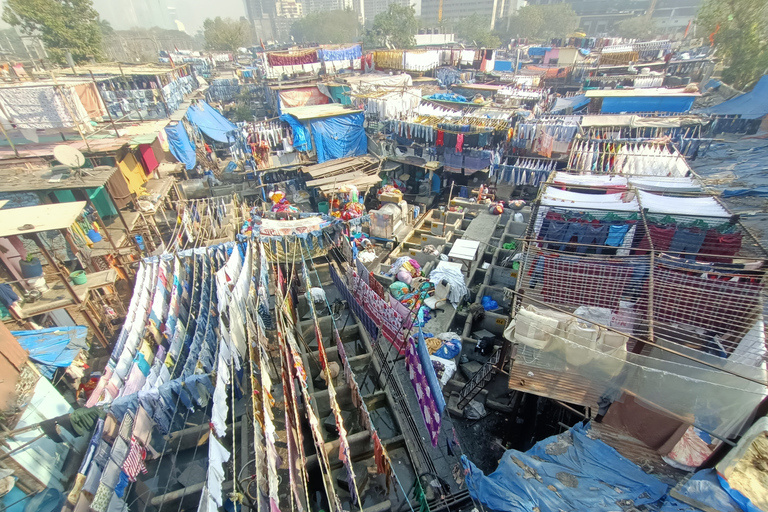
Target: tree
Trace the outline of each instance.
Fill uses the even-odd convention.
[[[75,62],[84,62],[92,58],[102,58],[102,34],[97,11],[93,7],[91,0],[6,0],[2,16],[3,21],[14,27],[20,27],[25,34],[38,36],[45,46],[52,59],[59,63],[66,63],[66,50],[70,51]]]
[[[329,43],[336,44],[354,42],[358,40],[359,26],[357,14],[349,8],[345,10],[326,11],[311,13],[305,17],[294,22],[289,32],[297,42]]]
[[[114,36],[115,32],[109,21],[101,19],[99,22],[99,26],[102,36],[102,40],[106,40]]]
[[[501,43],[499,37],[492,32],[490,28],[490,20],[476,14],[470,16],[458,21],[455,32],[459,39],[467,43],[486,48],[498,48]]]
[[[507,29],[500,29],[504,24],[504,20],[497,21],[497,28],[508,38],[533,38],[546,40],[555,37],[562,37],[574,31],[579,26],[579,19],[575,12],[570,4],[551,4],[549,5],[531,5],[520,8],[517,13],[507,19]]]
[[[632,39],[648,40],[654,38],[657,34],[657,27],[653,19],[646,16],[639,16],[625,19],[616,24],[613,31],[616,36]]]
[[[210,50],[236,53],[238,49],[248,44],[249,38],[249,28],[246,21],[241,20],[237,21],[229,18],[223,19],[219,16],[214,19],[207,18],[203,24],[203,32],[205,41],[206,49]]]
[[[366,46],[371,47],[385,47],[388,43],[396,48],[411,48],[415,43],[415,35],[418,29],[418,21],[415,17],[415,9],[411,6],[406,7],[394,3],[389,5],[388,10],[377,15],[374,19],[373,26],[366,34]]]
[[[723,80],[741,89],[749,86],[768,70],[768,3],[764,0],[708,0],[699,11],[697,20],[699,25],[704,29],[716,46],[719,55],[723,57],[726,67],[722,75]]]

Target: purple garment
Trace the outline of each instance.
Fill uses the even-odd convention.
[[[418,355],[416,346],[413,337],[409,338],[408,347],[406,354],[406,361],[409,371],[409,376],[417,396],[420,409],[430,436],[433,447],[437,447],[441,423],[441,415],[438,411],[436,400],[431,390],[421,362]]]

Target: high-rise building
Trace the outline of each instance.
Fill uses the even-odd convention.
[[[612,31],[618,22],[633,17],[645,15],[652,9],[651,16],[660,34],[671,34],[683,31],[690,21],[694,20],[703,0],[566,0],[529,0],[529,4],[536,5],[542,5],[562,3],[569,3],[580,18],[580,28],[591,36],[615,35]]]
[[[500,20],[513,14],[521,7],[526,4],[525,0],[478,0],[471,2],[464,0],[421,0],[421,17],[423,21],[432,24],[442,21],[454,21],[474,15],[480,16],[489,20],[491,28],[497,28]]]
[[[247,18],[250,23],[256,38],[266,41],[275,39],[277,32],[274,21],[276,14],[275,0],[244,0],[244,4]]]

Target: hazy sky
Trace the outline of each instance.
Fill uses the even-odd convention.
[[[169,6],[176,6],[177,10],[177,19],[185,25],[186,30],[190,35],[194,35],[202,26],[205,19],[219,16],[223,18],[232,18],[236,19],[245,15],[245,9],[243,0],[167,0]]]

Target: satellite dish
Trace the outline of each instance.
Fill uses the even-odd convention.
[[[53,153],[55,158],[62,164],[71,168],[81,168],[85,163],[85,158],[81,151],[71,146],[63,145],[55,146]]]

